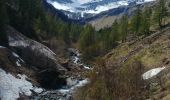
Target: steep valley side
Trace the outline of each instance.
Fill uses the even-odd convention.
[[[1,70],[0,72],[0,76],[4,81],[4,85],[6,81],[7,86],[6,84],[5,86],[10,89],[6,90],[2,88],[4,88],[2,84],[1,83],[0,90],[2,94],[1,99],[4,100],[10,99],[11,100],[20,99],[24,100],[27,99],[31,99],[35,100],[40,99],[71,100],[74,92],[77,88],[81,87],[89,83],[89,80],[84,76],[83,75],[84,72],[89,71],[89,67],[88,67],[81,62],[80,58],[80,54],[77,49],[69,48],[65,48],[64,54],[59,56],[46,46],[42,44],[23,35],[13,28],[12,27],[8,27],[7,31],[9,40],[9,47],[5,47],[1,46],[0,49],[0,66]],[[9,81],[2,78],[4,77],[2,76],[9,77],[15,84],[10,85]],[[8,98],[4,97],[4,94],[8,94],[12,96]],[[16,92],[12,92],[14,88],[15,87],[19,90]],[[20,77],[24,81],[22,82],[16,80],[20,80]],[[22,85],[18,85],[18,89],[15,85],[20,84]],[[67,55],[68,56],[63,56],[63,55]],[[64,48],[59,48],[62,49]],[[9,74],[4,74],[7,73]]]
[[[103,57],[96,60],[95,72],[91,73],[90,80],[91,78],[91,83],[90,83],[86,86],[78,91],[75,97],[78,100],[93,100],[93,98],[98,98],[101,100],[114,100],[118,99],[127,100],[169,100],[170,88],[169,86],[170,72],[170,27],[168,26],[156,32],[149,36],[132,41],[121,44],[112,50],[111,51],[111,52],[107,54]]]

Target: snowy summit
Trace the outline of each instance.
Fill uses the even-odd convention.
[[[82,18],[83,16],[84,18],[84,14],[91,14],[95,15],[100,13],[106,11],[116,8],[123,6],[127,6],[131,3],[136,2],[137,4],[141,4],[142,3],[156,1],[154,0],[47,0],[47,3],[51,4],[53,6],[58,10],[67,11],[63,14],[65,14],[69,17],[72,16],[68,13],[67,12],[80,14]]]

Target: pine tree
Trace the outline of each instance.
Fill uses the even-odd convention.
[[[32,38],[35,37],[36,37],[36,33],[34,29],[34,25],[36,20],[37,19],[42,16],[44,16],[43,13],[43,11],[41,5],[41,0],[19,0],[19,9],[18,13],[19,11],[18,16],[19,16],[17,24],[17,29],[23,33],[27,36]]]
[[[142,14],[142,21],[141,25],[142,23],[141,28],[141,33],[142,33],[147,36],[148,34],[149,36],[150,30],[150,23],[152,12],[150,8],[145,8],[144,12]]]
[[[107,40],[109,41],[107,42],[109,46],[109,48],[112,48],[117,40],[119,40],[119,32],[118,34],[119,25],[117,21],[116,19],[112,26],[112,30]]]
[[[159,26],[159,27],[163,27],[165,24],[165,19],[168,15],[168,11],[166,5],[166,0],[159,0],[159,1],[156,7],[155,12],[155,19]]]
[[[108,52],[106,51],[110,50],[112,45],[110,43],[110,39],[109,41],[110,36],[110,32],[105,32],[103,36],[101,37],[103,38],[101,50],[102,48],[103,52]]]
[[[37,33],[39,33],[37,34],[41,33],[41,21],[40,16],[39,18],[35,20],[34,28],[36,32]]]
[[[65,43],[69,44],[70,42],[70,38],[69,29],[69,25],[63,23],[62,27],[60,29],[60,34],[61,38],[65,41]]]
[[[6,1],[4,0],[0,0],[0,45],[8,46],[8,40],[7,35],[5,31],[6,24],[8,23],[8,18],[6,10]]]
[[[79,42],[79,46],[81,50],[85,49],[85,48],[90,46],[94,44],[95,42],[95,37],[94,39],[95,35],[95,32],[92,26],[88,25],[87,24],[81,33]]]
[[[84,60],[88,59],[92,59],[96,54],[97,56],[96,51],[97,45],[95,45],[95,41],[96,43],[95,38],[95,31],[91,25],[86,25],[82,32],[81,33],[79,41],[79,47],[84,56],[83,55]]]
[[[120,30],[119,28],[120,34],[120,38],[122,41],[123,42],[127,41],[126,40],[126,38],[128,34],[128,17],[129,16],[125,15],[121,17],[123,18],[120,19]]]
[[[73,42],[77,42],[79,38],[80,34],[82,30],[82,26],[75,24],[71,24],[70,29],[70,37],[72,41]]]
[[[131,20],[132,26],[131,27],[133,32],[137,35],[140,35],[140,29],[142,20],[141,22],[142,17],[141,19],[142,15],[142,12],[140,8],[138,7],[136,11],[135,10],[135,15],[133,16],[132,21]]]

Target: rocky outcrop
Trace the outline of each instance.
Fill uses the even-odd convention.
[[[43,87],[45,88],[54,89],[59,87],[62,85],[66,84],[65,75],[65,74],[67,70],[61,65],[59,63],[57,59],[57,55],[51,50],[46,46],[38,42],[28,38],[23,35],[17,31],[13,28],[12,27],[8,27],[8,31],[7,31],[9,39],[9,45],[12,50],[19,54],[20,57],[25,61],[28,66],[26,66],[26,68],[32,70],[37,75],[33,75],[36,77],[36,81]]]
[[[29,68],[27,64],[26,64],[24,60],[21,60],[23,59],[19,57],[19,55],[9,49],[5,47],[2,48],[1,46],[0,51],[0,68],[2,68],[4,70],[8,73],[10,73],[14,75],[20,74],[24,74],[28,76],[28,77],[32,77],[33,80],[35,77],[35,72],[31,69]]]
[[[14,29],[10,27],[9,27],[8,31],[9,39],[9,46],[10,46],[16,50],[18,53],[19,51],[20,56],[27,62],[31,65],[35,66],[39,69],[41,70],[51,68],[53,68],[57,70],[65,70],[65,68],[58,64],[58,62],[56,58],[56,54],[52,51],[46,46],[36,41],[30,39],[21,34]]]
[[[65,58],[61,58],[61,56],[57,56],[53,51],[46,46],[34,40],[30,39],[23,35],[13,28],[12,27],[8,27],[8,31],[7,31],[9,39],[9,47],[4,47],[0,46],[0,69],[5,70],[2,72],[9,76],[13,76],[15,77],[11,77],[16,80],[20,80],[21,77],[18,77],[18,75],[23,75],[27,77],[25,77],[23,82],[28,81],[30,88],[28,88],[29,92],[33,93],[29,95],[22,94],[16,97],[19,99],[38,99],[52,99],[59,100],[57,99],[64,100],[72,100],[73,93],[80,87],[86,85],[89,81],[82,76],[83,71],[88,71],[90,68],[84,65],[81,61],[80,57],[80,53],[75,49],[67,50],[68,56],[70,57]],[[37,90],[39,93],[39,88],[37,89],[36,87],[42,87],[40,88],[42,93],[40,94],[36,92]],[[7,83],[11,84],[11,81]],[[35,86],[35,92],[34,89],[33,91],[34,87]],[[4,85],[0,85],[0,87],[2,86]]]
[[[166,65],[165,70],[164,68],[161,72],[154,76],[146,80],[145,79],[146,88],[145,88],[147,91],[149,95],[150,96],[146,99],[149,100],[169,100],[169,96],[170,92],[169,93],[170,85],[170,67],[167,67]]]
[[[5,47],[0,46],[0,91],[1,91],[0,95],[0,99],[3,100],[15,100],[22,96],[26,98],[28,98],[34,93],[36,94],[41,92],[44,91],[40,88],[35,88],[37,87],[35,86],[40,87],[40,85],[37,80],[38,78],[35,76],[37,75],[36,71],[30,68],[26,63],[18,54],[11,50]]]

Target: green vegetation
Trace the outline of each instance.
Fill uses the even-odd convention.
[[[7,7],[7,12],[9,20],[9,25],[10,25],[15,28],[23,34],[31,38],[35,39],[39,41],[44,40],[48,40],[52,38],[54,38],[65,41],[66,44],[70,44],[72,42],[77,42],[81,31],[82,31],[83,27],[80,25],[72,23],[67,23],[63,21],[55,15],[51,13],[51,12],[44,9],[43,1],[41,0],[18,0],[11,1],[13,0],[3,1],[2,4],[3,6],[0,7]],[[3,18],[2,18],[3,20],[5,19]]]
[[[126,38],[128,34],[128,29],[129,31],[128,27],[129,23],[128,21],[128,17],[129,16],[125,15],[120,19],[120,30],[119,28],[121,37],[120,40],[121,38],[122,42],[125,42],[126,40]]]
[[[142,23],[141,28],[141,33],[142,33],[146,36],[148,36],[150,34],[151,20],[152,13],[151,8],[145,8],[145,9],[142,15],[142,20],[141,25]]]
[[[8,19],[5,5],[3,4],[5,4],[5,0],[1,0],[0,3],[0,45],[8,46],[6,45],[8,45],[7,42],[8,44],[7,40],[8,42],[7,36],[5,30],[5,28],[8,22]]]
[[[134,34],[139,35],[141,35],[140,31],[142,22],[142,12],[140,8],[138,7],[136,11],[134,17],[133,15],[132,19],[131,23],[132,21],[131,25],[132,23],[131,27],[133,33],[134,31]]]
[[[128,37],[131,40],[130,36],[132,35],[138,37],[145,36],[145,37],[151,34],[152,31],[156,29],[156,27],[152,30],[151,31],[151,27],[156,25],[158,24],[160,28],[165,25],[166,19],[169,17],[168,14],[166,3],[166,1],[164,0],[159,0],[159,3],[153,8],[145,7],[142,11],[140,6],[137,6],[137,8],[134,12],[133,16],[131,17],[127,15],[123,15],[119,20],[115,20],[111,28],[106,28],[101,30],[93,33],[89,31],[89,34],[92,34],[87,37],[90,38],[89,36],[94,39],[92,43],[89,42],[92,42],[86,39],[83,41],[82,42],[83,38],[88,38],[84,36],[82,35],[81,34],[80,39],[81,41],[79,46],[81,51],[83,52],[87,50],[88,47],[94,48],[90,51],[88,48],[88,53],[86,52],[85,54],[89,55],[93,55],[91,58],[95,57],[95,55],[98,56],[106,53],[115,47],[118,43],[122,42],[126,42]],[[88,28],[86,27],[83,29],[86,30],[86,34],[88,34]],[[91,52],[95,52],[94,56]],[[88,43],[87,44],[89,45],[82,45],[84,44]],[[95,42],[95,46],[94,44]],[[87,56],[86,58],[88,58]],[[94,51],[95,50],[97,51]]]
[[[158,23],[159,27],[163,27],[165,25],[165,21],[167,20],[165,20],[168,16],[168,10],[166,6],[166,0],[159,0],[159,1],[155,10],[155,21]]]
[[[168,15],[167,8],[165,5],[165,0],[160,0],[158,5],[154,9],[147,7],[143,10],[141,10],[140,6],[138,6],[132,17],[127,15],[124,15],[119,19],[114,22],[111,28],[106,28],[99,31],[95,31],[95,30],[92,26],[88,25],[84,26],[84,27],[78,24],[71,23],[67,23],[61,20],[61,19],[54,15],[50,12],[44,9],[44,7],[42,3],[42,0],[30,0],[22,1],[24,0],[19,0],[11,1],[13,0],[5,1],[1,0],[1,14],[4,16],[1,16],[1,26],[4,26],[8,19],[6,18],[9,18],[9,24],[25,35],[31,38],[35,39],[39,41],[44,40],[48,40],[52,38],[54,39],[62,40],[67,44],[69,45],[73,43],[77,43],[80,49],[83,54],[85,59],[94,58],[98,56],[102,55],[108,52],[116,46],[121,42],[126,42],[129,37],[129,35],[134,35],[139,37],[142,36],[146,36],[150,35],[151,32],[150,27],[154,25],[155,25],[155,21],[161,28],[164,24],[165,20]],[[3,37],[7,37],[4,35],[0,36]],[[7,15],[6,12],[6,7],[7,9]],[[3,39],[0,40],[4,41]],[[151,13],[154,12],[154,14]]]
[[[103,60],[99,59],[97,62],[96,70],[97,68],[97,73],[92,73],[91,78],[91,83],[85,87],[84,88],[83,87],[81,92],[75,93],[78,95],[75,95],[75,100],[125,100],[127,99],[140,100],[142,95],[141,94],[145,92],[142,88],[143,88],[144,84],[143,80],[141,79],[141,75],[143,72],[143,66],[140,62],[136,61],[134,61],[126,66],[118,66],[121,68],[115,68],[116,66],[111,67],[113,68],[108,68],[105,63],[107,63]]]
[[[45,10],[42,4],[42,0],[0,0],[0,45],[6,45],[7,41],[7,36],[5,32],[6,25],[12,26],[25,35],[31,38],[35,39],[39,41],[47,40],[51,40],[55,41],[55,39],[64,42],[68,45],[76,44],[82,53],[85,60],[90,60],[96,58],[105,54],[110,51],[120,43],[124,43],[131,39],[130,36],[142,37],[150,35],[152,31],[156,29],[151,29],[152,26],[158,25],[160,29],[166,25],[167,18],[169,18],[166,4],[166,0],[159,0],[159,3],[153,8],[146,7],[143,11],[139,5],[132,16],[124,15],[113,23],[112,27],[103,29],[97,31],[90,25],[85,25],[84,27],[78,24],[72,23],[67,23],[63,21],[59,18],[50,12]],[[75,96],[79,100],[118,100],[116,99],[124,100],[128,99],[137,100],[141,99],[141,93],[146,92],[142,90],[143,86],[143,80],[141,79],[141,75],[143,72],[145,66],[149,66],[158,63],[154,63],[162,60],[165,55],[161,55],[164,48],[164,44],[154,44],[153,47],[154,49],[150,48],[144,49],[141,53],[124,64],[118,66],[116,64],[111,66],[106,66],[106,61],[99,59],[94,70],[90,75],[91,83]],[[127,55],[131,57],[135,51],[128,55],[131,50],[135,49],[128,45],[124,45],[116,49],[112,55],[112,60],[116,60]],[[154,47],[158,46],[156,50]],[[170,42],[163,41],[167,43],[165,44]],[[126,58],[121,58],[126,60]]]
[[[45,10],[42,3],[42,0],[16,0],[12,0],[4,1],[6,0],[1,0],[0,3],[0,26],[2,32],[3,30],[5,25],[8,24],[12,26],[27,36],[36,39],[40,41],[43,40],[48,40],[52,38],[53,38],[65,41],[65,43],[69,44],[73,43],[77,43],[80,49],[83,54],[85,59],[94,58],[101,55],[106,53],[112,49],[116,46],[121,42],[126,42],[129,35],[144,36],[142,35],[146,36],[150,35],[151,31],[150,27],[158,23],[160,27],[165,26],[164,22],[165,22],[167,17],[169,17],[166,4],[166,0],[159,0],[159,2],[156,6],[155,8],[156,9],[147,7],[143,10],[142,11],[139,5],[136,10],[133,15],[133,16],[124,15],[119,19],[115,20],[111,28],[106,28],[99,31],[95,31],[95,29],[90,25],[82,26],[78,24],[71,23],[67,23],[63,21],[59,18],[51,13]],[[2,37],[1,41],[6,38],[5,31],[0,37]],[[125,55],[128,52],[124,51]],[[156,23],[153,22],[156,21]]]
[[[82,88],[76,93],[75,98],[77,100],[125,100],[129,99],[136,100],[144,100],[148,98],[154,98],[148,96],[151,96],[153,92],[151,87],[147,87],[146,83],[141,79],[141,75],[145,72],[144,71],[152,68],[157,66],[161,67],[162,63],[166,62],[165,60],[169,59],[169,40],[167,36],[161,36],[157,39],[149,38],[148,43],[145,44],[147,41],[138,41],[133,44],[127,43],[127,39],[129,35],[133,35],[137,37],[145,37],[150,35],[154,31],[161,30],[167,23],[169,18],[166,4],[164,0],[160,0],[159,2],[164,2],[155,6],[155,8],[151,8],[147,7],[143,10],[139,7],[135,10],[134,17],[133,15],[129,21],[129,16],[125,15],[114,23],[111,28],[102,29],[94,36],[97,38],[95,43],[98,44],[99,49],[96,50],[99,51],[100,49],[100,54],[107,52],[113,48],[114,48],[115,44],[122,42],[122,44],[118,46],[111,52],[105,57],[102,59],[96,60],[96,65],[93,72],[90,73],[90,78],[91,82],[86,86]],[[165,10],[156,10],[160,8],[160,5],[162,6],[161,9]],[[169,98],[168,94],[165,98]],[[162,91],[158,93],[162,94]],[[156,26],[159,26],[159,28],[155,27]],[[155,26],[153,28],[150,27]],[[150,44],[150,40],[152,41]],[[164,99],[167,100],[169,99]]]
[[[93,49],[92,46],[94,46],[95,42],[95,31],[90,25],[86,25],[84,29],[81,33],[79,41],[79,45],[81,52],[82,50],[83,55],[85,55],[84,57],[85,59],[88,58],[86,59],[93,57],[94,54],[92,53],[94,53],[92,49]]]

